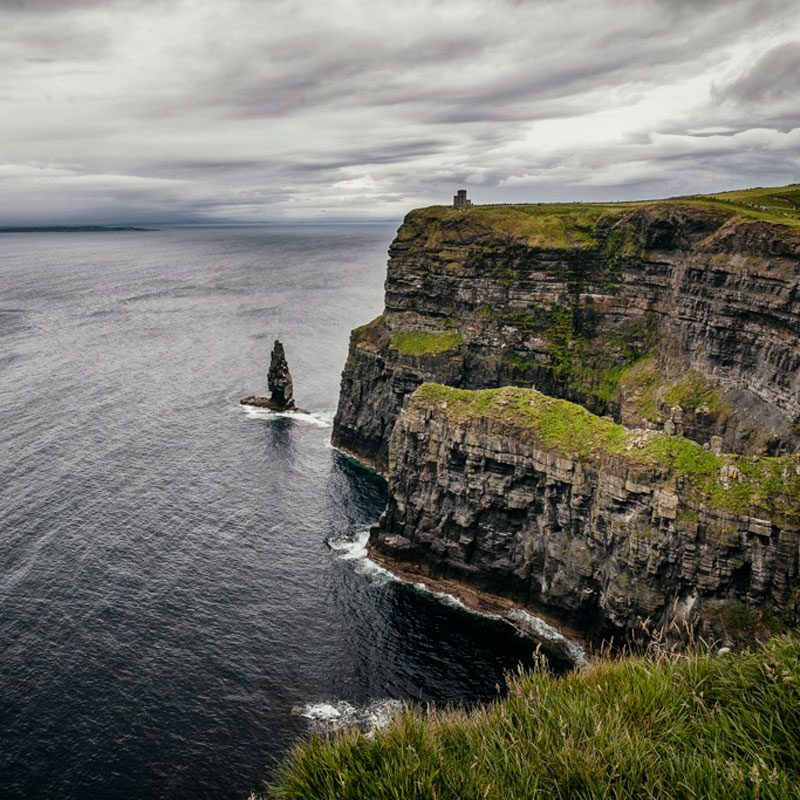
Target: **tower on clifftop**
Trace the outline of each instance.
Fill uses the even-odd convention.
[[[453,208],[464,208],[468,207],[472,205],[472,201],[467,198],[467,189],[459,189],[456,194],[453,198]]]

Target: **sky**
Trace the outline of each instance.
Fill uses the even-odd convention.
[[[295,221],[401,218],[410,208],[450,202],[455,189],[467,188],[475,202],[532,202],[647,198],[800,182],[800,4],[793,0],[264,0],[0,0],[0,225]]]

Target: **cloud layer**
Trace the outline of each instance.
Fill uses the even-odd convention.
[[[795,0],[549,0],[409,0],[394,4],[357,0],[0,0],[0,224],[171,221],[246,221],[336,218],[397,218],[411,207],[446,201],[462,185],[482,202],[649,197],[800,181],[800,21]]]

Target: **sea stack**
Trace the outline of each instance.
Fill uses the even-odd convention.
[[[276,339],[273,346],[267,378],[270,396],[250,395],[240,400],[240,404],[270,409],[277,412],[310,413],[305,410],[295,406],[293,395],[293,383],[286,358],[283,345],[280,340]]]
[[[280,340],[276,339],[273,346],[268,374],[268,386],[270,393],[270,400],[275,408],[283,410],[294,408],[293,391],[293,384],[285,354],[284,348]]]

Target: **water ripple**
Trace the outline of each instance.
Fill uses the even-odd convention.
[[[362,724],[400,701],[456,703],[491,698],[505,671],[530,655],[523,645],[391,581],[376,582],[337,557],[324,540],[355,536],[377,518],[384,501],[384,482],[329,447],[329,435],[350,328],[379,313],[389,226],[169,231],[140,235],[44,234],[5,238],[0,264],[6,314],[0,313],[0,334],[6,346],[0,362],[0,564],[0,681],[0,796],[4,798],[244,798],[281,754],[315,721],[291,710],[327,702],[342,719]],[[263,390],[270,342],[279,335],[286,343],[298,402],[313,415],[277,415],[240,407],[239,396]]]

